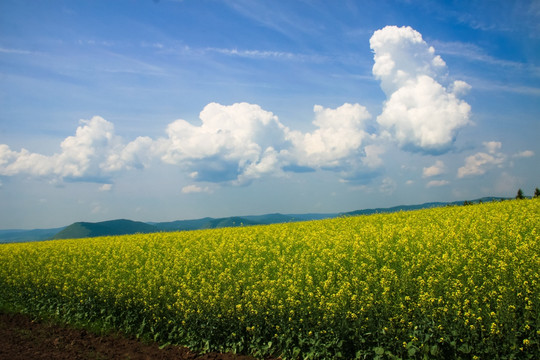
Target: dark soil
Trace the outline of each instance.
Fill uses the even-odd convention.
[[[145,343],[141,341],[124,337],[120,335],[112,335],[98,336],[83,330],[62,326],[46,321],[35,321],[28,317],[20,314],[8,314],[0,313],[0,360],[56,359],[61,360],[107,360],[111,359],[134,360],[166,360],[170,359],[179,360],[187,359],[208,360],[212,359],[217,360],[255,360],[251,357],[231,354],[213,353],[198,355],[183,347],[173,346],[168,346],[161,350],[157,343]]]

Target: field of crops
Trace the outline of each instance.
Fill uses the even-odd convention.
[[[0,308],[55,317],[63,321],[105,330],[114,329],[165,343],[183,344],[200,351],[217,350],[287,358],[381,358],[458,358],[469,359],[536,358],[540,352],[540,200],[534,199],[308,222],[175,233],[165,233],[0,245]]]

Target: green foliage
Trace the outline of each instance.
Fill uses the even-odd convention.
[[[148,234],[0,245],[0,307],[53,318],[97,331],[119,330],[146,340],[185,345],[199,351],[227,351],[252,354],[259,357],[280,356],[285,359],[467,359],[484,358],[505,359],[534,359],[540,351],[540,203],[535,200],[524,200],[345,218],[310,222],[173,233]]]

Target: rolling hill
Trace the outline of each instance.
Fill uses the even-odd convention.
[[[0,243],[37,241],[58,239],[92,237],[112,235],[123,235],[139,233],[182,231],[228,227],[259,225],[324,219],[342,216],[353,216],[414,210],[444,206],[463,205],[465,201],[456,201],[452,202],[431,202],[414,205],[403,205],[386,208],[373,208],[340,213],[329,213],[319,214],[315,213],[301,214],[283,214],[277,213],[261,215],[237,216],[218,218],[207,217],[198,219],[163,222],[142,222],[123,219],[92,223],[88,222],[77,222],[62,228],[26,230],[0,230]],[[496,197],[486,197],[470,201],[468,203],[475,203],[506,200],[508,198]]]
[[[45,229],[21,230],[17,229],[7,230],[0,230],[0,243],[25,242],[49,240],[59,232],[65,228],[60,226],[59,228]]]
[[[97,223],[83,222],[77,222],[70,225],[65,228],[52,237],[52,239],[61,239],[76,238],[93,237],[113,235],[122,235],[140,233],[146,233],[157,232],[160,230],[152,225],[146,223],[133,221],[124,219],[117,220],[107,221]]]
[[[465,201],[456,201],[452,202],[430,202],[421,204],[413,205],[402,205],[393,207],[385,208],[378,208],[358,210],[344,213],[340,213],[340,216],[349,216],[366,215],[378,213],[389,213],[403,211],[407,211],[446,206],[453,206],[464,205]],[[495,197],[484,197],[482,198],[476,199],[468,202],[472,204],[476,203],[497,201],[506,200],[509,198]]]

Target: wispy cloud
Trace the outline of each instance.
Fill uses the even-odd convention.
[[[196,185],[192,185],[194,184],[190,185],[189,185],[182,188],[181,192],[185,194],[196,193],[210,193],[212,192],[210,188],[208,187],[203,187]]]
[[[532,157],[536,154],[532,151],[530,150],[527,150],[520,152],[513,155],[513,157],[518,158],[525,158]]]
[[[8,54],[25,55],[31,55],[35,54],[35,52],[26,50],[18,49],[12,49],[8,48],[0,47],[0,53]]]
[[[103,184],[103,185],[99,187],[99,191],[107,192],[112,190],[112,186],[114,185],[111,184]]]
[[[540,87],[535,87],[516,84],[515,85],[503,83],[482,78],[467,77],[467,81],[473,84],[473,88],[476,90],[480,90],[490,92],[501,92],[519,94],[530,96],[540,96]]]
[[[446,42],[435,40],[432,43],[437,52],[449,56],[453,56],[465,59],[469,61],[482,63],[488,65],[525,72],[537,77],[540,76],[540,67],[532,64],[521,62],[497,58],[489,54],[482,48],[475,44],[456,41],[450,42]]]
[[[430,180],[426,185],[427,188],[435,187],[439,187],[444,186],[450,184],[450,182],[446,180]]]
[[[277,32],[290,38],[294,38],[304,33],[315,34],[320,28],[320,24],[310,18],[302,16],[303,11],[288,12],[282,7],[296,6],[298,3],[288,2],[281,3],[277,2],[270,3],[245,0],[227,0],[226,4],[240,14],[245,17],[265,27]],[[301,6],[310,6],[306,3],[302,3]]]
[[[319,63],[327,60],[327,57],[318,54],[316,55],[311,55],[296,53],[278,51],[266,50],[241,50],[234,48],[230,49],[224,48],[207,48],[203,51],[209,52],[213,52],[229,56],[250,58],[257,59],[291,60],[297,61],[308,62],[314,62]]]

